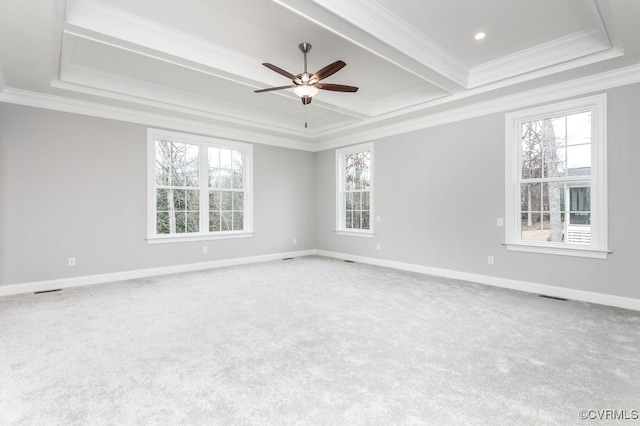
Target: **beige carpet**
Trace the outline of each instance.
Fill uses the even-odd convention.
[[[309,257],[72,289],[37,295],[23,295],[0,298],[0,425],[175,424],[263,425],[300,424],[352,425],[365,424],[594,424],[580,420],[580,410],[616,410],[630,418],[640,407],[640,313],[584,303],[543,299],[529,294],[320,257]]]

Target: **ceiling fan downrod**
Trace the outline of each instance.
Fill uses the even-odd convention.
[[[303,78],[303,83],[308,81],[308,77],[309,75],[307,69],[307,53],[311,50],[312,46],[311,44],[304,42],[300,44],[299,45],[299,49],[303,52],[304,58],[304,72],[301,76],[307,76],[307,77],[306,81]]]

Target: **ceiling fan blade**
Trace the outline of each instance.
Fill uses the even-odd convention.
[[[263,63],[262,65],[288,78],[297,83],[302,83],[300,79],[296,76],[272,64],[268,63]]]
[[[318,83],[314,85],[319,89],[341,92],[355,92],[360,88],[356,87],[347,85],[336,84],[322,83]]]
[[[316,81],[319,81],[330,76],[346,66],[346,63],[340,60],[326,66],[317,72],[312,76],[310,80],[316,79]]]
[[[297,87],[297,85],[289,85],[285,86],[275,87],[270,88],[255,90],[255,93],[259,93],[272,91],[285,89]]]

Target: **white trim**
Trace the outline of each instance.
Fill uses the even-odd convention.
[[[627,67],[603,73],[530,90],[431,114],[426,114],[417,118],[401,121],[397,123],[379,127],[374,126],[375,122],[390,116],[378,117],[374,120],[364,120],[357,125],[343,126],[339,131],[354,130],[354,134],[342,135],[338,133],[324,133],[318,136],[319,142],[314,151],[321,151],[340,147],[355,143],[378,140],[387,137],[424,129],[450,123],[524,107],[574,97],[640,82],[640,64]],[[488,91],[489,85],[459,93],[418,106],[414,109],[407,109],[397,113],[409,113],[459,100]],[[356,127],[365,128],[357,131]]]
[[[590,248],[585,249],[578,246],[564,245],[566,246],[555,246],[540,244],[510,243],[506,243],[505,245],[508,251],[513,251],[535,253],[541,254],[560,255],[576,257],[582,257],[598,259],[605,259],[608,257],[609,251]]]
[[[164,275],[248,264],[276,260],[291,257],[301,257],[313,255],[317,255],[413,272],[466,281],[537,294],[542,294],[579,301],[640,311],[640,299],[624,297],[523,281],[489,276],[421,265],[392,261],[323,250],[312,249],[307,250],[229,259],[145,269],[77,277],[23,283],[0,286],[0,297],[33,292],[62,289]]]
[[[607,135],[607,108],[607,94],[602,94],[545,105],[509,113],[505,115],[505,240],[507,250],[606,259],[608,254],[607,185],[606,157]],[[578,246],[570,244],[535,242],[521,240],[521,226],[519,201],[521,177],[520,166],[520,126],[522,122],[547,118],[552,116],[565,115],[583,111],[592,111],[592,134],[591,141],[592,151],[590,183],[591,187],[592,237],[589,246]]]
[[[109,44],[135,52],[166,61],[168,55],[173,58],[171,62],[185,66],[191,62],[209,67],[210,71],[216,70],[215,76],[256,88],[255,82],[267,85],[280,81],[254,65],[260,62],[255,58],[237,52],[199,37],[193,35],[139,16],[99,1],[74,0],[68,9],[64,33]],[[123,40],[131,45],[122,45]]]
[[[571,69],[583,64],[579,62],[571,62],[575,60],[602,52],[611,48],[606,33],[602,33],[601,29],[595,27],[586,31],[582,31],[545,43],[472,67],[469,77],[469,87],[475,87],[511,77],[528,73],[545,68],[555,67],[556,65],[563,64],[564,69]]]
[[[176,243],[200,241],[230,239],[249,238],[254,236],[255,232],[220,232],[213,234],[186,234],[164,235],[158,235],[146,238],[147,244],[159,244]]]
[[[64,31],[62,54],[66,55],[65,51],[71,52],[74,37],[81,38],[159,60],[247,86],[253,89],[281,85],[282,80],[264,68],[257,66],[261,61],[253,57],[240,54],[223,46],[99,2],[83,0],[76,0],[68,16]],[[314,101],[314,106],[355,117],[360,117],[363,110],[372,111],[371,103],[358,95],[346,97],[342,96],[328,96],[324,95]],[[167,86],[157,91],[148,99],[128,96],[139,92],[139,86],[149,86],[149,83],[140,82],[132,86],[137,90],[127,90],[126,85],[118,90],[106,90],[105,95],[116,98],[124,97],[143,104],[163,101],[168,104],[172,103],[171,97],[158,98],[155,94],[160,93],[167,94]],[[229,121],[246,121],[247,114],[243,114],[236,106],[225,109],[223,105],[218,105],[215,109],[231,114]],[[95,85],[69,85],[66,89],[82,92],[103,86],[105,81],[115,81],[111,78],[98,78]],[[71,77],[69,63],[63,62],[59,78],[66,82]],[[178,99],[173,108],[183,108],[188,109],[194,104],[187,95],[187,99]],[[299,99],[290,91],[282,91],[273,95]],[[256,125],[260,125],[260,114],[252,114],[256,119]],[[120,76],[113,76],[118,80],[123,80]],[[209,108],[200,108],[203,113]],[[293,126],[287,130],[296,130]],[[198,97],[194,95],[196,102]]]
[[[0,101],[14,104],[103,118],[163,128],[169,128],[174,130],[200,134],[219,138],[270,145],[306,151],[315,151],[314,143],[306,142],[302,136],[291,137],[280,134],[279,136],[271,135],[266,131],[256,131],[230,127],[224,124],[207,123],[194,120],[178,118],[167,114],[161,114],[142,111],[82,100],[41,93],[12,88],[8,88],[0,94]]]
[[[338,235],[346,236],[369,237],[373,237],[374,231],[374,185],[375,165],[374,146],[372,142],[367,143],[336,149],[335,153],[336,157],[336,231]],[[351,229],[346,228],[345,217],[344,218],[345,207],[342,199],[342,195],[344,191],[344,159],[346,155],[363,152],[370,152],[370,163],[369,176],[370,180],[369,193],[369,229],[365,230]]]
[[[422,64],[461,87],[466,86],[469,69],[446,50],[434,41],[413,27],[389,10],[377,2],[368,0],[314,0],[319,4],[358,28],[391,46],[398,51]],[[424,75],[418,75],[426,80],[438,85],[431,77]],[[450,91],[456,87],[449,84],[443,88]]]
[[[207,123],[195,120],[177,118],[171,115],[146,112],[115,106],[7,87],[0,95],[0,101],[15,104],[117,120],[241,141],[257,143],[313,152],[318,152],[357,143],[362,143],[445,124],[528,106],[587,94],[640,82],[640,65],[632,65],[627,67],[526,91],[433,114],[426,113],[427,108],[462,100],[503,86],[484,86],[437,99],[426,103],[371,119],[365,119],[355,124],[341,125],[330,131],[324,131],[309,135],[301,134],[293,136],[263,131],[233,128],[222,123]],[[418,118],[400,121],[398,123],[376,127],[375,122],[403,114],[414,113],[425,110],[425,114]],[[347,135],[336,133],[346,131],[354,132]]]
[[[133,103],[143,107],[155,108],[186,114],[203,119],[222,122],[229,124],[249,126],[266,131],[274,131],[293,136],[304,134],[294,128],[289,116],[273,111],[267,113],[254,107],[243,107],[236,103],[213,98],[209,96],[195,93],[182,89],[166,87],[160,84],[130,77],[126,77],[108,72],[94,70],[87,67],[75,65],[70,65],[60,70],[60,80],[51,80],[51,87],[96,96]],[[278,124],[269,124],[268,120]]]
[[[365,230],[359,230],[361,231],[353,230],[335,230],[336,235],[343,236],[356,237],[373,238],[375,235],[373,231]]]
[[[604,7],[595,5],[593,0],[585,0],[594,25],[586,31],[577,33],[470,69],[437,43],[412,27],[378,3],[365,0],[317,0],[313,2],[301,2],[297,0],[273,0],[281,5],[389,62],[450,93],[487,83],[500,81],[502,85],[514,84],[513,77],[529,80],[541,76],[529,73],[533,70],[555,72],[585,65],[585,61],[603,61],[613,56],[598,55],[608,50],[615,51],[614,56],[623,54],[622,49],[610,43],[607,33],[615,33],[612,21],[604,18],[600,12]],[[200,71],[255,88],[277,84],[276,76],[254,66],[260,62],[255,58],[232,51],[223,46],[96,1],[76,0],[69,3],[64,31],[65,35],[81,37],[187,67],[194,67]],[[336,97],[336,104],[351,110],[352,115],[362,109],[364,99],[356,96]]]
[[[425,64],[420,58],[433,58],[435,51],[429,51],[424,45],[423,34],[416,35],[421,41],[411,40],[411,44],[423,44],[419,49],[422,53],[415,56],[407,55],[407,48],[401,44],[406,35],[388,35],[395,40],[394,46],[381,40],[381,34],[394,29],[376,27],[382,22],[378,22],[366,12],[371,8],[376,7],[378,18],[385,22],[385,8],[377,6],[376,2],[367,2],[359,7],[353,4],[348,5],[332,0],[304,1],[294,0],[271,0],[355,45],[360,47],[432,84],[448,92],[460,91],[463,86],[445,74],[440,73],[435,69],[433,64]],[[439,64],[450,69],[452,75],[459,75],[460,71],[443,62]],[[407,27],[406,23],[402,23],[400,27]],[[356,25],[351,22],[357,22],[361,25]],[[389,27],[388,23],[383,26]]]
[[[610,306],[640,311],[640,299],[630,298],[555,286],[497,277],[413,264],[359,256],[343,253],[320,250],[316,250],[317,255],[396,269],[413,272],[466,281],[536,294],[541,294],[584,302]]]
[[[15,284],[0,286],[0,296],[6,296],[19,294],[70,288],[82,286],[129,280],[164,275],[233,266],[276,260],[291,257],[302,257],[316,254],[316,250],[306,250],[302,251],[289,252],[219,260],[161,267],[85,276]]]
[[[253,236],[253,144],[238,142],[154,128],[147,128],[147,240],[148,244],[170,243],[188,241],[193,241],[240,238]],[[244,212],[243,231],[215,232],[204,232],[189,234],[171,234],[165,235],[156,233],[156,192],[155,169],[155,148],[157,139],[169,139],[177,142],[194,144],[200,146],[200,163],[199,167],[200,179],[200,230],[208,228],[208,213],[205,221],[202,214],[209,211],[208,204],[208,197],[203,196],[209,192],[208,181],[201,175],[208,170],[206,155],[206,147],[225,148],[235,150],[240,150],[244,152],[243,173]]]
[[[266,112],[262,109],[240,104],[187,90],[163,85],[132,77],[125,76],[74,64],[60,67],[60,80],[52,80],[51,87],[125,101],[141,105],[185,113],[200,117],[249,126],[271,131],[277,131],[284,134],[306,136],[310,132],[308,128],[303,132],[291,122],[291,116],[276,110]],[[345,116],[345,120],[366,117],[372,115],[372,103],[358,96],[343,97],[338,94],[328,92],[314,99],[314,106]],[[274,94],[294,100],[300,99],[290,91],[284,90]],[[216,76],[206,69],[184,66],[187,68],[208,75]],[[64,47],[70,45],[74,38],[66,35]],[[332,127],[325,126],[325,130],[336,127],[335,123]],[[316,132],[323,131],[319,127]]]

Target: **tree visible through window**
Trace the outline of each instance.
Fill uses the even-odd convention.
[[[155,169],[156,185],[156,234],[194,233],[199,231],[199,146],[167,140],[155,140],[155,155],[156,165]]]
[[[154,212],[150,222],[150,237],[194,235],[198,236],[251,231],[250,197],[251,145],[227,142],[200,137],[150,129],[149,140],[150,165],[153,164],[153,184],[150,183],[150,210]]]
[[[345,191],[344,195],[345,211],[345,224],[347,229],[370,229],[370,151],[356,153],[345,155]]]
[[[213,148],[208,148],[209,200],[209,232],[242,230],[244,223],[244,190],[243,186],[244,176],[244,156],[242,151],[236,150]]]
[[[558,242],[589,243],[584,237],[578,241],[570,241],[569,236],[574,231],[573,226],[579,224],[583,234],[589,232],[590,218],[591,142],[591,111],[525,122],[521,123],[522,135],[521,163],[522,169],[520,188],[522,220],[521,229],[521,240]],[[569,210],[570,205],[577,208],[580,195],[580,214],[575,210]]]
[[[507,248],[514,250],[544,252],[596,257],[606,257],[607,232],[606,209],[606,95],[600,95],[507,114],[507,132],[506,136],[507,166],[506,196],[507,214],[505,222]],[[554,249],[545,251],[545,247]]]
[[[361,233],[371,233],[372,229],[371,213],[372,209],[372,147],[369,143],[337,150],[338,186],[338,216],[337,225],[338,231],[351,231]]]

